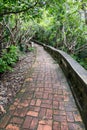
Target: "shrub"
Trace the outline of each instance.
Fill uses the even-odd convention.
[[[16,46],[12,45],[8,48],[3,50],[2,57],[0,59],[0,72],[2,73],[8,70],[12,70],[11,66],[15,63],[17,62],[18,58],[18,48]]]
[[[7,70],[11,70],[11,67],[7,65],[9,64],[5,63],[7,62],[5,61],[1,58],[0,59],[0,73],[2,73],[6,71]]]

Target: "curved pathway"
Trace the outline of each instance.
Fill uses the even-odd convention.
[[[59,66],[46,51],[45,52],[41,46],[36,45],[37,49],[37,56],[36,61],[32,68],[31,73],[30,71],[26,78],[23,86],[21,91],[19,93],[15,99],[13,104],[9,107],[9,109],[5,115],[4,116],[0,123],[0,130],[85,130],[81,117],[77,108],[73,97],[70,88],[64,75],[60,67]]]

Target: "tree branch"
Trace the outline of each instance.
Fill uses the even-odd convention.
[[[21,10],[16,11],[12,11],[0,13],[0,17],[1,16],[12,14],[15,14],[25,12],[29,10],[30,9],[31,9],[37,5],[37,1],[34,5],[28,7],[28,8]]]

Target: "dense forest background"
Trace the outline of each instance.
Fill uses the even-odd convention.
[[[85,0],[33,0],[4,0],[6,1],[1,0],[0,3],[0,73],[2,73],[8,70],[11,70],[12,65],[18,60],[19,54],[20,51],[25,52],[29,49],[31,49],[29,45],[30,44],[32,40],[36,40],[52,46],[58,49],[60,49],[67,52],[68,53],[75,59],[86,69],[87,69],[87,1]]]

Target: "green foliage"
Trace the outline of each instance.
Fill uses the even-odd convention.
[[[79,58],[79,56],[75,54],[77,49],[78,50],[83,45],[87,43],[87,26],[85,20],[85,16],[84,19],[81,15],[81,12],[87,10],[87,0],[48,0],[24,0],[16,0],[18,1],[12,0],[13,1],[5,0],[6,1],[1,0],[0,5],[0,23],[3,19],[3,17],[11,29],[11,31],[13,31],[15,27],[19,37],[15,37],[16,32],[14,30],[14,38],[12,41],[12,37],[10,32],[6,27],[3,32],[3,36],[6,36],[4,40],[5,43],[9,43],[13,44],[13,40],[16,41],[16,45],[20,46],[20,50],[25,51],[26,49],[26,45],[29,43],[29,38],[33,39],[33,38],[41,42],[43,42],[50,45],[63,50],[73,55],[75,59],[81,63],[81,65],[86,66],[87,60],[83,61],[83,60]],[[11,51],[6,52],[6,50],[4,50],[3,55],[0,61],[3,66],[3,68],[5,68],[4,66],[10,65],[17,61],[17,55],[13,53],[18,51],[16,51],[15,49],[11,48],[10,47]],[[29,48],[30,52],[33,48]],[[16,19],[19,20],[17,24]],[[17,16],[13,14],[18,14]],[[14,49],[15,51],[11,53]],[[26,43],[27,40],[27,44]]]
[[[79,61],[80,65],[82,65],[87,71],[87,59],[82,60],[81,58]]]
[[[32,13],[33,17],[37,17],[39,11],[39,7],[43,8],[43,6],[47,6],[45,5],[50,3],[46,0],[41,0],[43,1],[39,0],[24,0],[26,1],[22,0],[3,0],[5,1],[1,0],[0,3],[0,16],[4,17],[2,16],[6,15],[15,14],[24,13],[30,15],[31,15]]]
[[[18,57],[18,50],[16,46],[11,45],[9,48],[3,50],[2,57],[0,59],[0,71],[1,73],[7,71],[8,70],[12,70],[11,67],[16,61],[17,63]]]
[[[77,55],[72,55],[74,54],[70,55],[82,66],[87,70],[87,57],[83,58],[81,58]]]
[[[87,68],[87,61],[85,61],[79,58],[78,55],[75,58],[75,50],[76,50],[83,45],[87,43],[87,35],[85,35],[87,31],[87,26],[86,26],[84,18],[81,16],[80,11],[82,11],[82,3],[81,1],[77,1],[67,0],[68,1],[63,0],[59,1],[53,0],[53,2],[51,2],[48,8],[44,9],[42,9],[43,11],[42,18],[37,17],[35,23],[37,27],[36,29],[35,27],[36,32],[35,35],[35,39],[40,40],[38,41],[43,42],[50,45],[55,47],[59,49],[61,49],[73,55],[76,60],[82,65],[86,68]],[[64,41],[65,40],[67,41]]]
[[[4,58],[0,58],[0,73],[2,73],[8,70],[11,70],[11,68],[7,63],[7,62],[2,59]]]
[[[8,65],[11,65],[18,60],[18,58],[17,47],[13,45],[11,45],[8,49],[7,47],[8,52],[5,51],[7,50],[4,50],[2,55],[4,56],[2,56],[4,61],[6,61]]]

